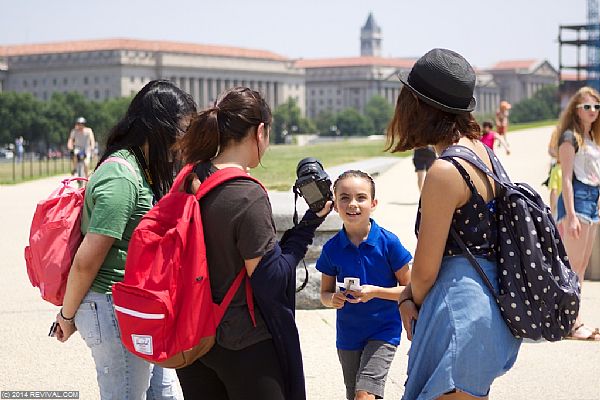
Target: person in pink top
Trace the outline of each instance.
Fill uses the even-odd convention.
[[[495,140],[498,140],[501,146],[503,146],[505,150],[507,155],[510,155],[510,149],[508,144],[503,135],[500,134],[492,130],[493,124],[488,121],[484,121],[482,125],[482,135],[480,141],[485,145],[494,151]]]

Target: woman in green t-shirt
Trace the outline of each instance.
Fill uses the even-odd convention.
[[[174,371],[156,367],[128,352],[122,344],[112,301],[112,285],[123,279],[127,248],[131,235],[141,218],[173,183],[173,154],[171,148],[177,137],[184,133],[197,108],[191,97],[170,82],[159,80],[149,82],[133,99],[125,115],[112,130],[107,141],[107,149],[87,183],[82,218],[82,231],[85,236],[75,256],[68,280],[63,306],[57,316],[58,328],[56,334],[59,341],[65,342],[77,329],[91,351],[95,363],[101,399],[145,399],[176,399],[182,398]]]

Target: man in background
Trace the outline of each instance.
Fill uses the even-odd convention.
[[[95,138],[92,129],[86,126],[86,119],[83,117],[79,117],[76,121],[73,129],[71,130],[67,144],[67,148],[71,153],[71,159],[72,163],[71,174],[75,175],[77,168],[77,164],[79,160],[83,160],[85,177],[89,176],[89,165],[92,153],[95,147]]]

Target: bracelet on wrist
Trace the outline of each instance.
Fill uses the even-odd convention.
[[[75,316],[74,316],[70,318],[65,317],[63,313],[63,309],[61,307],[59,314],[61,318],[62,319],[67,322],[72,323],[74,323],[74,320]]]
[[[403,303],[407,301],[411,301],[413,300],[412,297],[408,297],[402,300],[398,303],[398,308],[400,308],[400,307]]]

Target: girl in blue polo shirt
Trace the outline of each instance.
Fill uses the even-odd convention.
[[[398,302],[402,288],[410,282],[410,272],[407,264],[413,257],[402,245],[396,235],[380,227],[370,217],[377,204],[374,182],[370,176],[362,171],[351,170],[343,173],[334,183],[335,208],[343,222],[343,228],[325,244],[315,267],[322,273],[321,286],[321,301],[325,306],[337,308],[337,336],[336,345],[346,388],[346,399],[351,400],[383,398],[386,377],[400,339],[402,325],[398,308]]]

